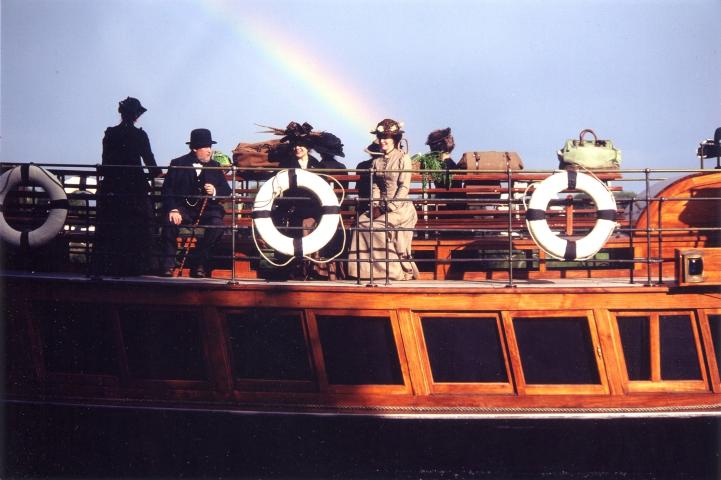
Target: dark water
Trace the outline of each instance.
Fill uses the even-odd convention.
[[[721,468],[719,458],[719,420],[706,418],[686,419],[584,420],[475,420],[459,421],[437,420],[385,420],[366,418],[297,417],[260,415],[246,416],[218,413],[158,411],[5,404],[5,415],[2,478],[278,478],[527,479],[533,478],[636,479],[718,479]]]

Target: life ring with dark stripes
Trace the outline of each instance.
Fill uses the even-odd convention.
[[[53,175],[44,169],[33,164],[23,164],[4,173],[0,178],[0,238],[10,244],[22,247],[35,247],[45,244],[57,235],[62,229],[67,215],[69,203],[61,182]],[[29,231],[20,231],[13,228],[6,222],[3,207],[7,194],[20,184],[29,184],[42,187],[50,198],[49,215],[43,224],[36,229]]]
[[[603,246],[611,236],[616,226],[616,203],[612,194],[602,182],[591,176],[580,172],[570,171],[561,171],[552,175],[536,185],[526,212],[526,224],[533,239],[542,250],[554,258],[568,261],[575,260],[586,260],[594,256]],[[577,240],[568,240],[557,235],[552,232],[546,219],[546,210],[550,201],[560,192],[569,189],[578,189],[588,194],[593,200],[597,209],[596,215],[597,219],[593,229],[585,236]]]
[[[255,228],[266,243],[275,250],[286,255],[298,257],[306,256],[318,251],[328,244],[335,234],[340,220],[340,207],[338,199],[330,185],[319,175],[303,169],[292,169],[281,171],[262,185],[255,198],[253,210],[253,223]],[[274,200],[284,192],[298,187],[308,189],[319,198],[321,206],[321,219],[316,228],[307,236],[300,238],[293,238],[280,233],[272,221],[271,214]]]

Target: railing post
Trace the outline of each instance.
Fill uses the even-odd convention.
[[[650,177],[649,179],[650,169],[644,169],[645,179],[645,199],[646,205],[645,209],[646,223],[646,240],[647,252],[645,261],[647,269],[647,279],[646,286],[652,286],[651,257],[651,236],[650,213]]]
[[[367,214],[369,218],[369,229],[368,233],[369,237],[369,258],[367,259],[369,266],[369,282],[366,286],[374,286],[373,265],[372,253],[373,251],[373,232],[374,228],[373,207],[373,190],[375,169],[372,165],[369,171],[369,208]],[[359,268],[359,274],[360,272],[360,266]],[[358,260],[360,261],[359,255]]]
[[[513,280],[513,240],[512,235],[513,231],[512,224],[512,219],[513,215],[512,208],[512,173],[510,164],[507,160],[507,180],[508,202],[508,221],[507,226],[508,248],[508,282],[506,286],[507,288],[511,288],[515,287]]]
[[[566,226],[566,235],[573,235],[574,228],[573,223],[573,217],[574,213],[573,206],[573,196],[569,194],[566,196],[565,201]]]
[[[101,227],[98,214],[100,209],[101,198],[103,194],[101,190],[101,164],[95,163],[95,170],[97,187],[95,197],[95,228],[92,237],[93,246],[87,259],[87,263],[86,276],[89,278],[100,278],[100,274],[98,272],[98,265],[94,264],[99,260],[98,255],[98,228]],[[87,238],[91,238],[89,234]],[[87,244],[85,248],[89,248]]]
[[[236,189],[237,185],[236,178],[236,166],[233,162],[231,165],[231,213],[232,217],[231,222],[231,278],[229,284],[234,285],[238,283],[236,277],[235,261],[236,249],[236,231],[237,227],[236,218]]]
[[[385,222],[384,231],[384,240],[385,262],[385,286],[390,285],[389,272],[389,262],[390,264],[389,255],[388,236],[389,232],[388,230],[389,226],[388,221],[388,213],[387,207],[383,213]],[[398,252],[395,253],[398,255]],[[371,266],[372,269],[372,263]]]
[[[663,203],[666,197],[662,197],[659,199],[658,218],[658,229],[657,227],[658,235],[658,242],[659,260],[660,258],[658,273],[658,283],[662,285],[663,264],[664,260],[662,246],[663,248],[662,222],[662,211]]]
[[[634,217],[635,196],[629,200],[629,216],[628,214],[630,230],[629,239],[629,244],[631,251],[632,260],[631,261],[631,267],[629,277],[630,284],[633,284],[635,280],[635,267],[636,259],[634,242],[635,232],[635,225],[631,225],[631,221]]]

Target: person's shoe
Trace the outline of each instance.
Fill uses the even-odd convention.
[[[198,265],[198,266],[193,268],[190,272],[190,276],[194,278],[205,278],[208,276],[207,273],[202,265]]]

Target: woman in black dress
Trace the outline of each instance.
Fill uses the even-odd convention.
[[[94,262],[95,274],[126,275],[140,275],[152,270],[150,263],[152,251],[153,208],[150,196],[150,181],[160,174],[150,144],[148,136],[144,130],[135,126],[135,122],[146,110],[136,98],[128,97],[119,103],[118,111],[122,121],[116,126],[107,128],[103,140],[102,165],[98,204],[98,216]],[[148,174],[143,167],[142,161],[148,169]]]

